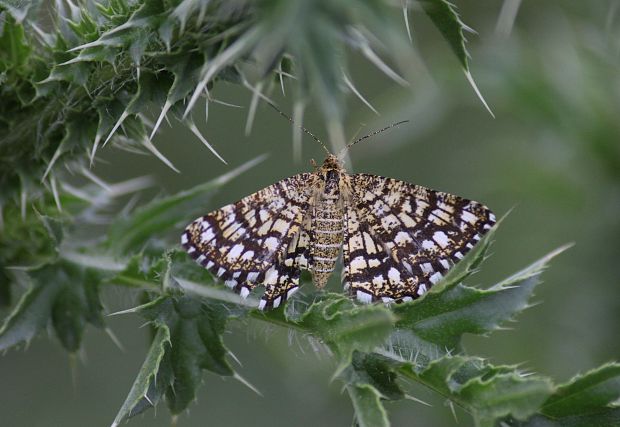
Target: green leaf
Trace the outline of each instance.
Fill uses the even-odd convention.
[[[524,419],[535,413],[552,391],[552,386],[550,380],[543,378],[531,377],[527,378],[512,373],[496,375],[489,380],[479,377],[471,380],[460,389],[458,394],[461,399],[468,401],[473,409],[473,414],[476,425],[482,427],[495,427],[496,421],[510,415],[517,419]]]
[[[16,306],[5,320],[0,330],[0,351],[5,350],[18,344],[31,341],[36,335],[40,331],[46,327],[49,321],[51,313],[51,308],[61,285],[58,281],[52,280],[48,283],[44,284],[38,283],[33,285],[21,298]]]
[[[195,398],[196,390],[201,383],[203,370],[207,370],[223,376],[231,376],[236,375],[226,358],[228,352],[223,343],[222,335],[231,312],[223,303],[212,304],[190,296],[163,296],[149,303],[129,311],[139,314],[149,320],[158,331],[163,327],[170,345],[165,347],[163,360],[159,355],[157,369],[153,369],[153,363],[149,363],[149,377],[157,378],[159,391],[152,396],[158,398],[164,392],[168,406],[173,415],[184,411]],[[143,400],[136,400],[133,386],[126,402],[133,402],[119,411],[118,420],[128,416],[138,402]],[[146,386],[142,372],[134,384],[139,384],[138,391],[142,394]]]
[[[264,160],[264,155],[245,163],[228,173],[191,189],[171,196],[153,201],[140,208],[127,217],[121,217],[112,223],[108,236],[108,243],[117,253],[121,254],[138,251],[150,240],[155,236],[168,232],[173,227],[180,223],[189,222],[200,212],[204,211],[204,207],[209,198],[225,184],[242,173]]]
[[[158,290],[161,288],[161,276],[167,267],[167,261],[160,256],[150,257],[143,253],[138,253],[131,257],[123,269],[107,279],[106,282],[114,284],[145,289]]]
[[[157,381],[157,375],[166,350],[170,348],[170,330],[164,325],[159,325],[146,357],[134,382],[124,402],[112,423],[112,427],[116,427],[123,421],[142,412],[152,406],[156,405],[163,393],[161,389],[168,385],[163,381]]]
[[[14,14],[12,16],[0,11],[0,72],[10,71],[19,73],[26,64],[31,52],[31,48],[25,39],[24,28],[19,22],[19,18],[20,13]],[[17,9],[8,5],[6,1],[1,1],[0,7],[3,6],[12,11]]]
[[[348,384],[357,385],[362,385],[367,384],[372,386],[381,394],[382,398],[390,400],[399,400],[405,397],[404,393],[397,382],[397,374],[390,362],[381,357],[374,354],[356,352],[353,353],[351,365],[341,374],[340,378]]]
[[[421,2],[424,10],[447,41],[460,62],[466,77],[472,88],[484,106],[492,117],[496,117],[482,95],[475,82],[469,68],[468,60],[469,56],[465,44],[466,40],[463,33],[463,30],[473,31],[462,22],[456,10],[455,6],[446,0],[425,0]]]
[[[415,379],[466,409],[474,418],[477,427],[494,427],[496,421],[510,415],[518,419],[524,419],[535,413],[543,402],[551,393],[552,389],[551,382],[545,378],[531,376],[527,377],[518,373],[514,367],[498,366],[493,366],[477,358],[461,356],[447,356],[431,362],[422,370],[410,362],[403,362],[399,371],[409,378]]]
[[[313,304],[303,314],[298,323],[302,327],[307,329],[319,337],[338,355],[341,366],[339,370],[344,369],[350,362],[354,349],[365,353],[384,343],[391,331],[395,320],[391,312],[386,308],[378,305],[358,306],[345,296],[338,294],[327,294],[325,298]]]
[[[551,259],[568,247],[563,247],[554,251],[507,279],[485,290],[469,287],[453,281],[445,286],[439,283],[437,291],[427,293],[422,299],[410,303],[394,306],[394,312],[398,318],[397,328],[410,332],[425,341],[451,349],[457,348],[463,333],[483,334],[499,328],[501,323],[511,318],[526,307],[536,285],[540,282],[539,277]]]
[[[611,405],[620,398],[620,364],[612,363],[600,367],[587,373],[573,378],[569,383],[559,386],[552,396],[545,402],[541,410],[544,415],[553,418],[560,418],[587,414],[595,412],[603,412],[609,409]]]
[[[461,21],[455,6],[446,0],[424,0],[420,2],[425,12],[449,44],[464,69],[468,71],[468,54],[465,44],[466,41],[462,30],[469,28]]]
[[[595,413],[574,415],[555,419],[549,418],[542,415],[536,415],[523,422],[515,420],[510,420],[510,427],[608,427],[620,425],[620,408],[608,408]]]
[[[389,427],[390,423],[387,417],[387,414],[381,402],[381,395],[374,387],[368,384],[362,384],[360,385],[348,385],[346,389],[352,401],[355,412],[355,421],[359,427]]]
[[[6,349],[21,343],[30,341],[51,322],[57,337],[61,343],[69,352],[76,352],[80,347],[85,326],[88,322],[99,327],[103,327],[102,306],[99,299],[98,286],[100,279],[99,273],[79,267],[64,260],[51,264],[47,264],[27,272],[32,284],[30,289],[24,294],[18,304],[6,319],[0,331],[0,350]]]

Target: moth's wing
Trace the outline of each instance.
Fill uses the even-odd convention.
[[[310,262],[309,244],[310,238],[308,232],[302,228],[293,238],[288,247],[284,261],[273,264],[266,272],[263,282],[266,288],[259,304],[259,309],[272,308],[276,308],[293,294],[299,288],[299,280],[302,268],[307,270]]]
[[[301,225],[310,208],[312,173],[303,173],[283,180],[246,197],[237,202],[198,218],[187,227],[181,238],[182,245],[195,260],[224,281],[226,285],[245,297],[255,285],[264,281],[267,273],[273,265],[284,264],[288,249],[294,237],[300,233]]]
[[[400,266],[398,270],[411,274],[415,283],[407,292],[407,296],[415,298],[422,294],[443,277],[443,273],[467,253],[495,223],[495,216],[490,210],[480,203],[393,179],[364,174],[359,174],[351,176],[351,208],[363,222],[372,239],[378,242],[387,251],[394,262]],[[379,292],[372,295],[376,298],[384,296]]]
[[[361,211],[354,206],[348,205],[345,210],[345,225],[343,247],[343,262],[342,279],[344,288],[361,301],[367,303],[381,299],[386,302],[397,300],[405,300],[413,298],[419,282],[418,278],[401,263],[397,262],[391,255],[390,251],[385,244],[378,239],[371,230],[369,223],[365,220]]]

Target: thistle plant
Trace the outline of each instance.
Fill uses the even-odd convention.
[[[567,247],[558,249],[486,289],[465,285],[487,256],[494,230],[445,278],[420,300],[396,305],[359,305],[343,294],[309,291],[276,310],[261,313],[253,296],[244,300],[226,290],[187,256],[170,236],[179,234],[180,227],[211,208],[210,198],[231,180],[262,161],[259,157],[186,191],[156,198],[140,207],[122,206],[127,196],[141,193],[153,183],[145,176],[118,183],[105,182],[90,171],[100,149],[109,144],[128,151],[152,153],[172,169],[177,169],[155,146],[156,135],[165,119],[176,120],[189,128],[214,156],[213,162],[223,160],[195,125],[193,117],[197,104],[219,102],[212,94],[213,87],[225,81],[245,88],[252,94],[246,126],[251,127],[258,103],[271,100],[272,91],[287,89],[293,102],[293,119],[301,124],[307,105],[321,110],[333,150],[343,147],[347,96],[355,96],[373,109],[347,71],[347,53],[355,50],[400,86],[415,80],[416,48],[411,39],[410,19],[426,16],[452,47],[467,80],[486,107],[469,70],[464,32],[470,31],[457,14],[455,6],[444,0],[412,2],[321,0],[273,0],[251,1],[160,0],[56,1],[51,7],[51,22],[35,3],[0,0],[0,304],[9,310],[0,330],[0,350],[25,345],[50,325],[58,341],[72,355],[80,349],[87,326],[108,330],[101,290],[108,286],[140,291],[142,304],[114,314],[140,316],[154,332],[142,366],[112,424],[116,425],[156,405],[166,405],[173,417],[190,407],[206,371],[234,378],[254,389],[232,366],[222,335],[232,322],[245,321],[270,324],[318,341],[337,364],[332,380],[342,383],[351,400],[356,426],[389,426],[386,402],[413,398],[407,383],[420,383],[471,415],[476,426],[561,426],[614,425],[620,422],[620,364],[608,363],[560,385],[540,374],[530,375],[517,366],[495,364],[465,351],[460,342],[464,333],[486,335],[500,328],[531,304],[532,295],[550,261]],[[301,133],[295,126],[293,141],[299,148]]]

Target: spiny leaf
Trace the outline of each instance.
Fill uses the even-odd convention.
[[[536,377],[522,377],[514,373],[508,373],[495,376],[488,380],[480,377],[470,380],[457,392],[460,398],[469,402],[473,409],[474,419],[478,427],[492,427],[496,425],[496,421],[510,415],[517,419],[525,419],[534,414],[551,392],[552,388],[550,380]]]
[[[80,347],[84,329],[88,322],[99,327],[103,327],[103,319],[101,315],[102,306],[99,300],[98,285],[100,278],[98,273],[74,265],[64,260],[43,266],[28,272],[28,276],[32,282],[30,289],[25,293],[17,305],[7,318],[0,330],[0,351],[21,343],[30,341],[51,322],[57,337],[65,348],[71,352],[77,351]]]
[[[544,415],[555,419],[598,412],[604,412],[610,409],[613,403],[620,399],[620,364],[612,363],[600,367],[585,374],[576,377],[566,384],[560,385],[554,393],[544,404],[541,411]]]
[[[368,384],[363,384],[359,385],[347,385],[346,389],[352,401],[355,412],[355,422],[360,427],[389,427],[390,425],[385,409],[382,404],[380,393],[372,386]]]
[[[341,365],[340,371],[349,364],[354,350],[365,352],[373,349],[385,341],[392,329],[395,318],[387,308],[376,305],[366,306],[355,306],[350,299],[342,295],[328,294],[326,298],[311,305],[304,313],[298,323],[302,327],[311,331],[320,338],[338,355]]]
[[[469,55],[465,45],[466,41],[463,32],[466,27],[461,20],[456,10],[455,6],[446,0],[423,0],[420,3],[426,13],[449,44],[462,66],[464,70],[469,70],[468,59]]]
[[[169,410],[174,414],[182,412],[194,400],[196,391],[201,382],[202,370],[208,370],[219,375],[231,376],[236,375],[226,359],[228,351],[224,346],[222,338],[226,322],[232,313],[222,304],[213,304],[188,296],[163,296],[131,311],[139,314],[149,320],[157,330],[164,328],[164,333],[171,346],[165,346],[163,357],[158,353],[158,365],[148,364],[148,378],[157,378],[159,390],[157,398],[164,392]],[[137,401],[132,387],[128,401],[133,402],[132,407],[143,400]],[[119,414],[123,414],[121,419],[131,413],[124,405]],[[146,385],[142,378],[138,378],[139,390],[143,391]]]
[[[455,6],[446,0],[425,0],[421,2],[424,10],[447,41],[460,62],[466,77],[478,97],[492,117],[494,117],[493,113],[476,84],[470,71],[468,62],[469,56],[465,46],[466,40],[464,36],[464,30],[474,32],[470,28],[463,23],[458,14]]]
[[[562,247],[544,257],[518,273],[486,290],[477,289],[453,282],[443,287],[439,285],[439,291],[429,293],[416,302],[395,306],[394,311],[398,317],[397,328],[410,331],[422,339],[450,349],[457,348],[461,337],[465,333],[483,334],[498,328],[501,323],[511,318],[526,307],[535,287],[539,282],[539,276],[552,258],[568,247]]]
[[[156,405],[163,394],[163,389],[168,385],[163,381],[157,381],[157,375],[159,371],[161,363],[166,351],[170,345],[170,331],[164,324],[160,324],[154,337],[146,357],[134,382],[125,400],[115,418],[112,427],[118,426],[122,421],[140,413],[152,406]]]
[[[417,380],[463,407],[472,414],[478,427],[493,427],[496,421],[510,415],[518,419],[524,419],[533,414],[550,394],[552,389],[549,379],[532,376],[528,377],[521,376],[513,367],[495,367],[486,363],[479,359],[462,356],[447,356],[432,362],[420,372],[417,367],[407,362],[403,363],[399,371],[406,376]]]
[[[20,20],[13,14],[12,16],[0,11],[0,72],[4,72],[9,71],[17,73],[26,71],[24,68],[31,53],[31,48],[25,39],[24,28],[19,22]],[[6,1],[1,1],[0,7],[5,7],[9,6]],[[10,7],[9,11],[18,10],[14,7]]]
[[[383,399],[396,400],[403,399],[405,395],[401,388],[397,382],[397,374],[392,364],[384,358],[373,354],[363,353],[355,351],[353,354],[351,365],[342,373],[340,377],[346,384],[355,385],[362,385],[367,384],[372,386],[379,392]]]
[[[22,297],[9,315],[5,320],[0,330],[0,350],[5,350],[18,344],[30,342],[49,322],[52,305],[61,285],[58,282],[50,281],[50,283],[32,286]]]

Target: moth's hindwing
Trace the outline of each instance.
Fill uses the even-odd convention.
[[[419,297],[442,278],[444,273],[467,253],[495,223],[495,217],[491,211],[480,203],[393,179],[364,174],[351,175],[352,196],[346,212],[345,238],[343,252],[343,282],[345,287],[360,300],[367,302],[376,300],[393,301],[409,300]]]

